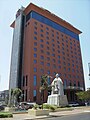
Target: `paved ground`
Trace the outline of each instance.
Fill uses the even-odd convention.
[[[54,112],[50,112],[49,116],[34,116],[26,114],[15,114],[14,113],[13,118],[0,118],[0,120],[27,120],[40,119],[45,119],[46,117],[46,119],[54,117],[58,117],[62,116],[73,115],[83,113],[87,113],[85,112],[89,113],[90,111],[90,107],[77,107],[79,108],[74,108],[74,110],[70,111],[64,111]]]

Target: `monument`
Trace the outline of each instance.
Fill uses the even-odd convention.
[[[63,84],[63,82],[59,76],[59,74],[56,74],[56,78],[52,81],[51,86],[52,88],[51,95],[48,96],[48,98],[47,103],[51,105],[64,106],[68,105],[67,97],[68,96],[64,95]]]

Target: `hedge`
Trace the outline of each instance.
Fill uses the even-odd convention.
[[[8,118],[13,117],[13,114],[12,113],[4,112],[0,112],[0,118]]]

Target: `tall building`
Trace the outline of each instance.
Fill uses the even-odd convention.
[[[81,91],[85,89],[83,70],[81,52],[80,47],[79,34],[82,32],[67,22],[63,20],[54,14],[43,8],[41,8],[31,3],[25,8],[22,7],[22,8],[17,11],[15,21],[10,25],[14,28],[13,37],[12,52],[11,61],[10,76],[10,80],[9,89],[18,87],[22,89],[23,95],[23,100],[27,101],[31,101],[39,103],[41,103],[39,88],[40,88],[40,82],[41,76],[47,74],[53,77],[48,79],[49,85],[55,77],[55,73],[59,73],[60,76],[63,81],[64,85],[64,91],[67,96],[69,102],[72,101],[77,101],[76,95],[74,94],[78,91]],[[44,102],[46,102],[48,93],[46,91],[44,99]]]

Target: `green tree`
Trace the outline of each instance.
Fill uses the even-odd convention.
[[[80,100],[85,101],[87,101],[87,103],[90,99],[90,88],[89,90],[76,93],[76,94]]]
[[[13,89],[11,89],[11,99],[9,105],[9,106],[13,106],[14,105],[15,107],[16,102],[17,104],[18,99],[22,92],[21,89],[17,88]]]
[[[51,76],[46,75],[42,75],[44,76],[41,76],[40,89],[41,95],[42,105],[43,105],[44,99],[44,91],[47,90],[47,91],[51,89],[51,87],[52,86],[48,85],[48,78]],[[43,107],[43,106],[42,106],[42,107]]]
[[[22,92],[21,89],[17,88],[13,89],[14,102],[14,106],[17,101]]]

